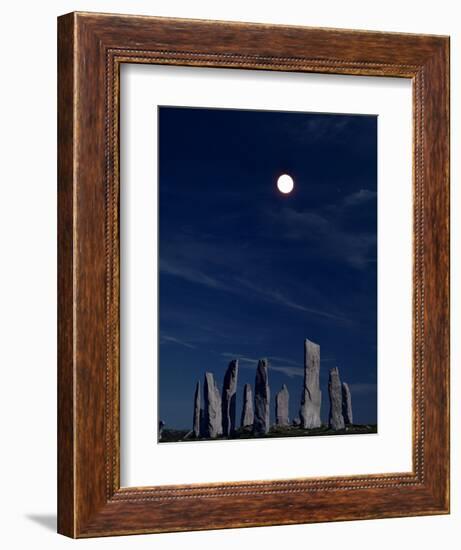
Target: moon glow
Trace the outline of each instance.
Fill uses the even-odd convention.
[[[277,187],[280,192],[284,194],[290,194],[294,187],[294,182],[292,177],[287,174],[283,174],[278,178],[277,183]]]

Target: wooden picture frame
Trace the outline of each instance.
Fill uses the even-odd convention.
[[[114,535],[439,514],[449,513],[449,37],[101,14],[73,13],[58,18],[58,64],[59,76],[58,111],[58,264],[59,268],[58,393],[58,532],[71,537],[90,537]],[[413,176],[414,180],[413,341],[413,470],[393,474],[154,487],[120,487],[119,398],[119,71],[121,63],[139,63],[360,75],[412,78],[414,115]]]

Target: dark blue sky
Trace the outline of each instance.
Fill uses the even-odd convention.
[[[285,382],[290,390],[290,418],[298,414],[302,386],[303,344],[305,337],[321,345],[322,421],[327,420],[329,402],[327,389],[328,369],[338,365],[342,380],[350,383],[355,423],[375,423],[377,415],[376,391],[377,371],[377,117],[371,116],[191,108],[159,107],[159,414],[168,427],[191,428],[195,382],[208,370],[214,373],[220,388],[229,360],[240,358],[237,409],[240,418],[243,384],[254,383],[257,358],[270,358],[269,376],[272,394],[271,416],[274,420],[275,394]],[[295,179],[295,189],[288,195],[282,195],[276,188],[277,177],[286,172]]]

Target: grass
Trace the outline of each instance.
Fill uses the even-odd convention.
[[[251,427],[239,428],[231,437],[219,437],[213,440],[251,439],[279,438],[283,437],[316,436],[348,435],[355,434],[370,434],[377,433],[377,425],[359,424],[353,424],[341,430],[334,430],[325,425],[315,429],[306,429],[296,426],[285,426],[287,427],[272,426],[268,434],[259,436],[253,435]],[[165,428],[162,433],[161,443],[185,441],[205,441],[209,438],[195,438],[190,431]]]

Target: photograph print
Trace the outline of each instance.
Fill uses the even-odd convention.
[[[377,115],[368,115],[160,106],[158,110],[159,281],[158,296],[158,443],[236,440],[377,433]]]

